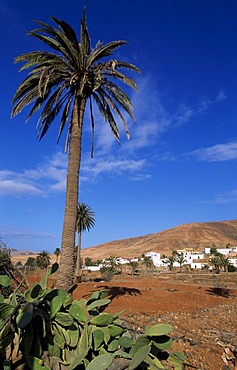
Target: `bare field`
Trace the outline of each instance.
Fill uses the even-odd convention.
[[[230,351],[231,346],[235,346],[237,342],[237,273],[225,273],[219,275],[209,274],[177,274],[161,274],[154,277],[146,277],[116,276],[111,282],[91,281],[80,283],[74,294],[74,298],[88,297],[95,290],[107,289],[111,302],[106,311],[115,313],[125,309],[121,316],[129,322],[132,328],[142,331],[145,327],[160,322],[170,323],[173,327],[174,349],[179,350],[186,354],[188,362],[202,370],[222,370],[226,360],[229,369],[235,369],[233,360],[227,360],[226,352]],[[40,274],[28,275],[28,280],[30,285],[40,280]],[[48,281],[52,287],[57,282],[54,278]]]

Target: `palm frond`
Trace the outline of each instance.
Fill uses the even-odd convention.
[[[66,37],[74,46],[75,51],[79,52],[78,46],[79,42],[78,41],[77,36],[75,32],[70,25],[63,20],[58,20],[57,18],[53,17],[50,18],[54,21],[54,22],[58,24],[58,25],[64,33]]]
[[[134,109],[133,105],[127,94],[116,84],[113,82],[109,80],[104,80],[106,81],[102,84],[105,89],[110,91],[110,93],[117,94],[115,95],[120,97],[118,98],[117,99],[117,100],[121,99],[124,103],[132,109]]]
[[[99,48],[94,50],[90,55],[88,59],[88,65],[90,65],[103,58],[112,54],[114,50],[127,43],[127,42],[123,40],[118,40],[120,41],[114,41],[109,43],[105,45],[101,45]]]
[[[26,122],[28,122],[31,117],[36,111],[40,109],[44,101],[44,100],[48,97],[44,96],[44,99],[40,97],[37,98],[35,103],[28,116],[27,117]]]
[[[39,97],[38,91],[38,87],[36,86],[27,92],[14,106],[11,113],[11,118],[20,113],[24,107],[28,106],[30,104],[36,99]]]
[[[40,122],[39,123],[39,127],[37,135],[38,139],[39,137],[39,141],[42,139],[47,132],[52,123],[57,115],[58,115],[64,104],[64,99],[62,99],[59,103],[52,108],[52,104],[47,104],[44,110],[44,114],[43,114]]]
[[[64,55],[67,59],[71,61],[72,64],[76,63],[77,65],[77,58],[75,57],[76,53],[77,55],[78,49],[75,50],[74,44],[71,41],[71,40],[66,37],[65,33],[51,26],[40,21],[36,21],[36,22],[41,25],[45,27],[43,28],[37,28],[29,32],[28,34],[37,38]],[[52,37],[48,37],[42,34],[43,33],[47,35],[50,35]]]
[[[99,89],[93,94],[93,98],[94,98],[101,113],[105,121],[108,121],[113,134],[117,141],[119,142],[119,131],[117,125],[110,108],[108,103],[106,100],[105,95],[101,89]]]
[[[50,91],[48,91],[46,95],[46,93],[44,93],[44,98],[39,97],[36,101],[35,105],[34,105],[29,114],[26,120],[26,122],[28,122],[30,118],[36,111],[40,109],[43,104],[47,99]],[[59,99],[65,88],[64,84],[63,86],[62,84],[60,87],[55,93],[52,99],[54,99],[56,105],[58,103]]]
[[[31,90],[38,86],[39,76],[29,76],[19,85],[13,97],[12,102],[13,104],[18,100],[20,99]]]
[[[102,116],[105,121],[107,120],[106,109],[105,105],[103,101],[103,96],[98,96],[98,94],[96,93],[94,93],[93,96],[94,99],[100,112]]]
[[[129,140],[130,136],[130,135],[128,127],[124,118],[121,112],[117,106],[114,102],[114,101],[109,95],[106,91],[101,88],[99,90],[98,88],[98,93],[99,93],[104,96],[108,103],[116,113],[120,119],[124,127],[126,134],[126,135]],[[122,105],[125,110],[126,112],[127,110],[125,105],[125,107]]]
[[[40,132],[41,128],[41,124],[42,126],[44,124],[44,120],[51,115],[51,113],[57,105],[60,105],[61,106],[70,95],[70,92],[65,92],[65,87],[66,86],[62,85],[55,91],[54,91],[50,96],[48,91],[48,95],[46,103],[42,111],[37,124],[37,128],[38,128]]]
[[[66,62],[66,61],[65,57],[64,60],[61,55],[57,55],[52,53],[47,52],[43,52],[35,51],[33,52],[27,53],[19,55],[19,56],[14,59],[14,63],[26,62],[25,63],[19,70],[20,71],[36,66],[42,69],[50,66],[53,65],[61,66],[65,68],[71,68],[70,64]]]
[[[28,33],[29,36],[32,36],[38,39],[43,42],[51,48],[59,52],[61,51],[60,48],[60,46],[62,50],[61,44],[58,41],[51,37],[37,33],[43,31],[46,33],[47,33],[46,30],[45,30],[38,28],[34,30],[33,30]]]
[[[90,98],[90,114],[91,118],[92,130],[92,143],[91,154],[91,158],[93,158],[94,154],[94,129],[95,125],[94,124],[94,120],[93,109],[91,95]]]
[[[103,87],[112,97],[129,115],[135,122],[135,117],[132,111],[132,109],[134,109],[132,104],[131,104],[130,100],[127,101],[123,94],[121,95],[120,93],[122,90],[118,88],[119,89],[115,88],[119,86],[115,85],[114,83],[112,89],[107,83],[103,85]]]
[[[116,140],[119,142],[119,138],[120,136],[118,128],[115,120],[109,106],[107,105],[106,109],[106,113],[109,124],[113,134]]]
[[[116,59],[115,63],[116,61],[116,67],[119,68],[123,68],[135,71],[139,73],[141,73],[140,69],[134,65],[126,62],[121,61],[117,61]]]
[[[136,90],[138,90],[137,86],[135,82],[135,81],[130,78],[127,77],[122,73],[121,72],[114,69],[110,69],[110,70],[104,72],[104,75],[107,76],[111,76],[120,80],[127,85],[131,87]]]
[[[80,37],[80,42],[83,48],[83,52],[87,55],[85,56],[89,56],[91,48],[90,44],[90,39],[87,27],[86,16],[86,12],[85,7],[83,13],[83,18],[81,22]]]
[[[71,96],[67,102],[64,108],[61,119],[59,131],[57,140],[57,144],[60,141],[61,135],[64,129],[65,125],[68,120],[68,116],[70,111],[71,104],[73,99],[73,96]]]
[[[43,72],[41,73],[38,85],[39,96],[42,97],[43,97],[46,91],[48,83],[52,74],[54,70],[54,68],[50,67],[49,68],[45,68]]]

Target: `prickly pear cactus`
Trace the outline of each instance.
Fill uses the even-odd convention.
[[[72,294],[77,285],[72,286],[68,291],[61,289],[47,289],[47,278],[57,270],[58,265],[54,264],[39,284],[35,284],[32,289],[28,289],[22,293],[16,289],[7,299],[0,295],[0,370],[21,369],[28,370],[32,369],[39,370],[69,370],[78,369],[95,370],[118,369],[149,369],[153,370],[166,368],[183,369],[184,357],[181,353],[170,353],[172,341],[168,334],[172,331],[172,326],[164,324],[158,324],[150,328],[143,334],[134,338],[125,327],[118,314],[114,315],[107,313],[105,309],[110,302],[106,297],[106,291],[95,291],[89,299],[73,300]],[[0,274],[0,286],[6,287],[10,285],[10,279],[6,276]]]

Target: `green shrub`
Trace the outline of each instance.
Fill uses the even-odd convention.
[[[10,278],[13,285],[13,287],[12,286],[4,286],[0,284],[0,293],[5,297],[9,295],[13,290],[13,288],[19,285],[19,281],[21,281],[22,277],[22,275],[20,271],[13,264],[11,260],[10,249],[6,248],[0,240],[0,276],[2,275],[6,275]]]
[[[227,267],[228,272],[237,272],[237,268],[233,265],[231,264],[230,263]]]
[[[57,270],[58,265],[54,264],[39,284],[35,284],[32,288],[20,293],[17,288],[7,299],[0,295],[0,369],[18,369],[20,365],[26,370],[32,369],[39,370],[71,370],[75,369],[100,370],[109,369],[116,364],[116,369],[162,369],[169,368],[170,363],[176,369],[183,369],[184,357],[181,353],[170,353],[172,342],[169,334],[172,330],[172,326],[165,324],[159,324],[147,329],[145,333],[138,335],[132,335],[123,323],[118,314],[113,315],[105,312],[105,308],[111,302],[106,297],[107,291],[97,291],[92,294],[89,299],[73,300],[72,294],[77,285],[72,286],[68,291],[61,289],[47,289],[47,277]],[[10,279],[6,276],[0,275],[0,284],[6,287],[10,285]],[[122,360],[122,366],[118,365]]]
[[[103,280],[107,282],[111,281],[116,272],[116,271],[113,267],[109,266],[102,266],[100,269],[101,276]]]

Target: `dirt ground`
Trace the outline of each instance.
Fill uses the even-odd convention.
[[[74,294],[75,299],[83,297],[87,298],[95,290],[107,289],[111,302],[107,309],[109,313],[114,313],[127,309],[119,316],[129,322],[131,328],[142,332],[146,326],[150,326],[159,323],[168,323],[172,325],[173,350],[179,350],[186,355],[187,362],[201,370],[220,370],[237,369],[237,276],[234,272],[228,274],[196,276],[177,274],[163,274],[152,277],[114,277],[111,282],[93,281],[80,283]],[[30,284],[37,280],[29,277]],[[186,370],[192,367],[185,367]]]

